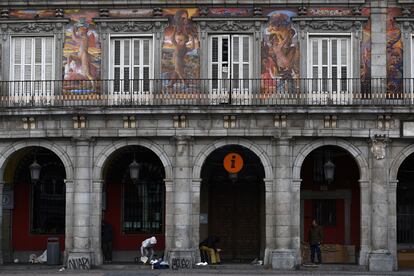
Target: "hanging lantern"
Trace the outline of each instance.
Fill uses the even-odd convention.
[[[334,174],[335,166],[329,159],[324,165],[324,171],[325,179],[328,183],[328,184],[332,182],[334,179]]]
[[[37,163],[36,158],[30,166],[29,167],[31,180],[34,184],[35,183],[39,180],[40,176],[41,168],[42,168],[40,164]]]
[[[130,177],[133,182],[134,182],[138,181],[139,177],[140,168],[140,164],[136,163],[135,158],[132,163],[129,166]]]

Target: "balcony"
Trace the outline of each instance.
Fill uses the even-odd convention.
[[[157,106],[175,106],[179,105],[198,106],[358,106],[409,106],[414,105],[414,79],[404,79],[392,82],[386,79],[240,79],[199,79],[179,80],[157,79],[134,79],[130,80],[99,80],[93,81],[87,80],[69,81],[65,80],[47,81],[0,81],[0,107],[58,107],[91,106],[124,107]]]

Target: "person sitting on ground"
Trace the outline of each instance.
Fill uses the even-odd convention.
[[[221,250],[216,247],[216,244],[220,241],[219,237],[212,235],[206,239],[199,244],[199,249],[207,253],[211,264],[220,264],[220,258],[219,253]]]
[[[157,242],[156,238],[154,236],[152,237],[147,239],[142,242],[140,250],[141,252],[141,260],[143,263],[147,263],[147,261],[151,261],[154,255],[154,249],[153,249]]]

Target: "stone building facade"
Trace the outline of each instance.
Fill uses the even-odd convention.
[[[337,1],[272,1],[181,1],[177,6],[161,1],[96,1],[91,4],[73,0],[57,1],[8,1],[0,3],[1,66],[0,73],[0,196],[3,200],[0,216],[1,245],[0,258],[2,262],[28,258],[30,253],[42,251],[49,235],[59,236],[65,263],[72,268],[89,268],[103,263],[101,244],[101,220],[109,220],[114,228],[114,261],[131,261],[137,254],[140,241],[153,234],[160,241],[157,249],[179,268],[190,267],[201,258],[197,245],[208,235],[221,233],[227,258],[235,261],[258,256],[275,269],[292,269],[304,262],[309,218],[316,217],[324,221],[330,244],[351,247],[350,262],[375,271],[397,270],[401,260],[409,260],[414,238],[402,230],[414,227],[409,218],[414,214],[406,203],[414,191],[409,187],[414,117],[411,113],[414,98],[412,84],[414,1],[357,0]],[[244,160],[243,172],[227,175],[222,168],[222,156],[238,152]],[[129,164],[136,159],[140,165],[142,184],[132,183],[128,175]],[[31,161],[39,161],[43,174],[37,182],[29,175]],[[326,160],[335,163],[335,179],[328,179],[324,171]],[[43,208],[62,210],[64,221]],[[63,170],[50,169],[51,178],[45,173],[49,162]],[[40,187],[55,187],[47,193]],[[336,211],[326,213],[331,203]],[[42,214],[51,219],[47,222],[41,220]],[[131,199],[126,191],[137,196]],[[129,212],[135,202],[138,207]]]

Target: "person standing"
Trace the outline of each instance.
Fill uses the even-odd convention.
[[[108,223],[106,221],[102,221],[101,230],[102,244],[102,248],[104,260],[104,262],[112,262],[112,245],[113,235],[112,226]]]
[[[315,219],[312,221],[312,225],[309,232],[309,241],[311,253],[311,262],[314,263],[315,257],[315,251],[317,256],[318,262],[317,261],[318,264],[322,263],[321,253],[320,246],[323,240],[323,232],[322,227],[318,225],[317,221]]]

